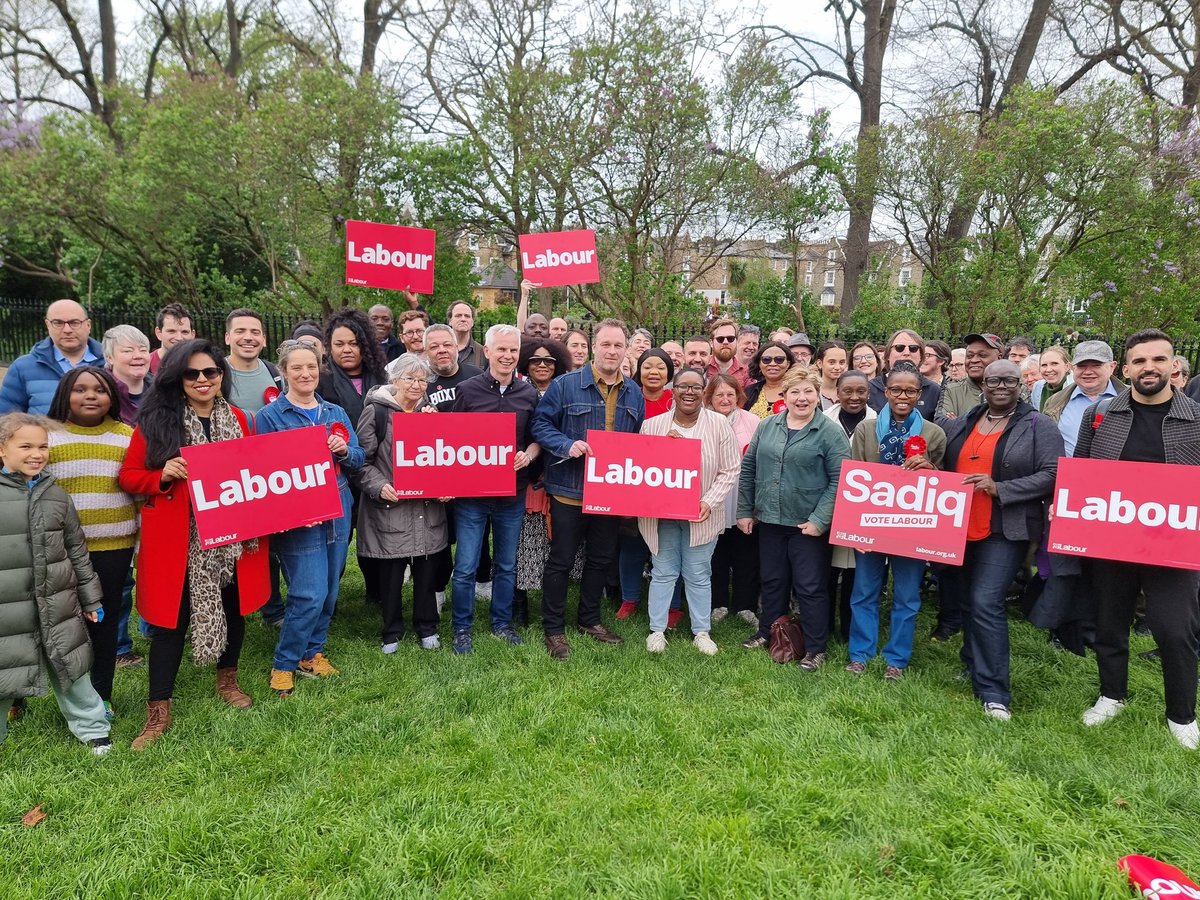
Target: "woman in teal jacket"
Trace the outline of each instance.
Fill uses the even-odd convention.
[[[830,551],[826,535],[830,525],[842,461],[849,456],[849,445],[842,428],[821,414],[819,374],[799,365],[789,372],[782,384],[786,409],[762,422],[743,457],[738,496],[737,527],[749,535],[758,521],[761,580],[761,614],[758,632],[742,644],[749,649],[766,646],[771,623],[788,612],[789,598],[795,595],[807,653],[799,665],[807,671],[816,671],[824,662],[829,629],[829,608],[827,591]]]

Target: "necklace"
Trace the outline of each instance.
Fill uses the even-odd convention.
[[[990,413],[986,413],[986,418],[990,421],[999,421],[1012,416],[1015,411],[1015,408],[1007,413],[998,416],[994,416]]]
[[[971,436],[976,438],[974,444],[973,451],[968,458],[972,460],[976,460],[980,458],[979,450],[985,438],[990,436],[1002,430],[1003,426],[999,427],[989,426],[986,431],[981,427],[983,423],[981,421],[972,431]],[[1014,410],[1004,415],[994,417],[989,413],[985,414],[986,419],[990,422],[1003,422],[1013,414]]]

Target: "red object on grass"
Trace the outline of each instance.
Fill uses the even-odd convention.
[[[905,441],[903,449],[906,458],[923,455],[927,450],[927,442],[919,435],[915,435],[910,437]]]
[[[1141,895],[1150,898],[1180,897],[1187,898],[1200,898],[1200,887],[1178,868],[1145,855],[1127,855],[1118,861],[1119,868],[1126,872],[1131,883]]]

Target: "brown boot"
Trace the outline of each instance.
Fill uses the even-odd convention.
[[[141,733],[131,744],[131,750],[140,751],[162,735],[169,727],[171,723],[171,699],[158,701],[147,701],[147,722]]]
[[[216,690],[219,697],[230,706],[240,709],[249,708],[252,704],[252,698],[241,690],[237,680],[237,667],[216,669]]]

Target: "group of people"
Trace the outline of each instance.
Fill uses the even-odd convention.
[[[624,643],[602,615],[606,595],[617,621],[636,615],[647,579],[647,651],[660,654],[686,618],[697,651],[716,655],[711,623],[733,615],[753,629],[741,646],[764,649],[792,621],[804,636],[799,668],[813,673],[827,664],[832,639],[847,643],[845,670],[863,677],[881,654],[884,679],[902,680],[912,660],[917,616],[927,583],[938,586],[937,641],[962,633],[961,660],[984,714],[1002,721],[1012,717],[1007,604],[1014,582],[1027,582],[1030,614],[1070,649],[1095,651],[1101,694],[1082,721],[1093,726],[1118,715],[1126,702],[1130,628],[1140,611],[1159,648],[1170,733],[1187,748],[1200,746],[1195,716],[1200,573],[1155,564],[1080,559],[1046,552],[1047,512],[1060,456],[1200,465],[1200,404],[1168,334],[1149,328],[1125,340],[1120,381],[1113,347],[1097,340],[1037,351],[1030,340],[970,333],[957,349],[902,328],[883,345],[809,341],[807,335],[716,318],[704,333],[657,346],[650,331],[605,318],[586,332],[528,310],[526,282],[516,325],[493,325],[479,345],[470,303],[451,303],[445,324],[432,322],[414,294],[397,320],[388,306],[338,310],[323,323],[301,322],[268,362],[263,321],[251,308],[228,313],[223,343],[196,336],[186,308],[165,306],[155,327],[158,349],[135,327],[122,325],[93,341],[87,311],[73,300],[56,300],[47,311],[48,336],[7,370],[0,398],[0,703],[18,715],[25,697],[52,689],[72,732],[99,753],[107,752],[114,669],[131,655],[127,622],[132,598],[149,641],[147,717],[133,748],[148,746],[171,725],[173,692],[188,638],[196,663],[215,666],[217,695],[234,708],[252,706],[238,679],[246,616],[257,612],[279,631],[268,684],[281,697],[295,690],[295,678],[338,675],[325,646],[352,538],[369,600],[380,606],[380,651],[393,655],[410,627],[424,650],[440,649],[447,590],[453,653],[472,653],[477,601],[488,599],[490,634],[518,646],[532,617],[528,591],[540,591],[543,643],[552,659],[569,659],[567,598],[571,579],[580,581],[575,631],[604,645]],[[186,447],[314,426],[324,427],[343,514],[313,526],[208,549],[201,546],[187,486]],[[845,459],[958,473],[974,488],[963,566],[929,566],[922,560],[831,546],[829,536],[841,464]],[[516,490],[511,497],[412,498],[393,484],[394,428],[402,415],[512,412]],[[623,518],[586,512],[582,500],[589,431],[628,432],[700,442],[700,503],[692,519]],[[881,649],[881,602],[890,580],[892,605]]]

